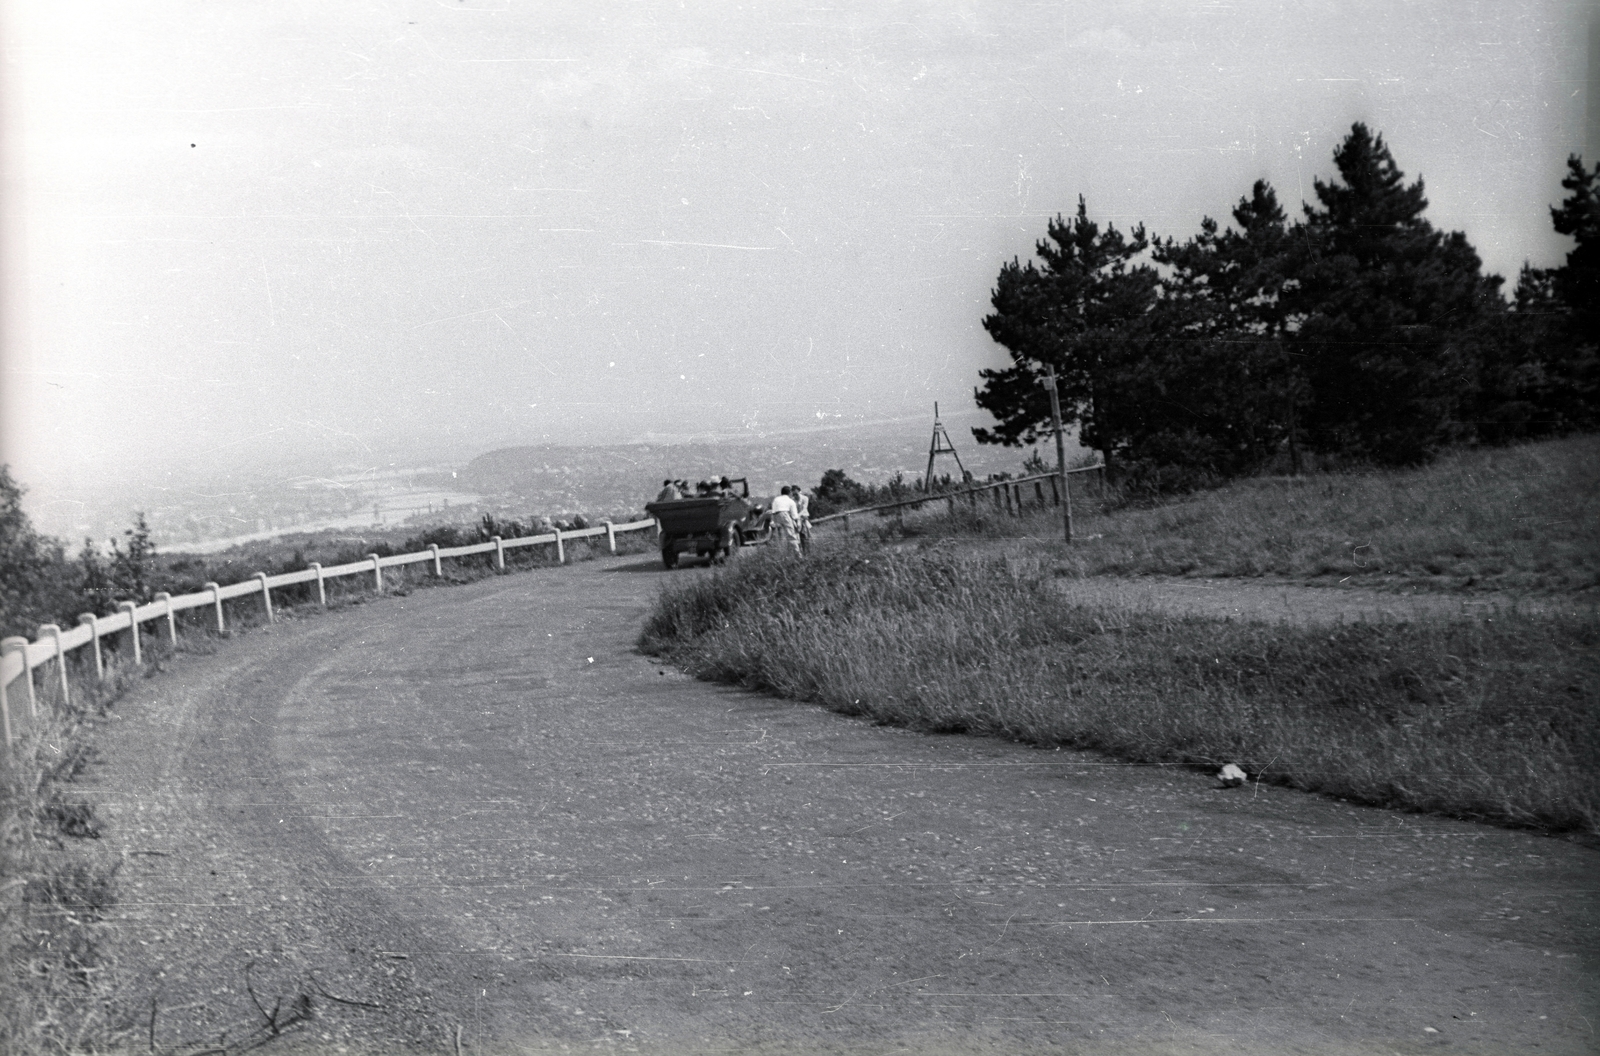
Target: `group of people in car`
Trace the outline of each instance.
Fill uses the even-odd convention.
[[[691,487],[687,481],[667,479],[663,481],[663,487],[656,497],[655,502],[675,501],[686,498],[693,498],[731,496],[734,492],[730,479],[725,476],[716,481],[704,480],[699,482]]]
[[[783,485],[779,494],[772,499],[768,510],[773,531],[780,547],[801,553],[809,549],[811,534],[809,497],[799,485]],[[675,501],[686,498],[732,496],[734,492],[730,479],[725,476],[715,481],[701,481],[692,487],[684,480],[665,479],[661,490],[656,497],[655,502]]]

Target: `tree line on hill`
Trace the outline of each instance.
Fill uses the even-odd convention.
[[[960,489],[966,482],[945,474],[928,481],[918,477],[907,482],[903,472],[897,472],[895,476],[881,485],[858,482],[850,478],[843,469],[830,469],[825,471],[817,486],[810,490],[811,499],[810,512],[813,517],[825,516],[843,511],[896,502],[927,493],[939,494]]]
[[[1539,269],[1525,264],[1508,304],[1501,276],[1484,274],[1478,254],[1461,232],[1441,232],[1428,223],[1422,179],[1408,184],[1381,137],[1358,122],[1333,154],[1339,178],[1316,182],[1303,219],[1290,222],[1269,183],[1259,180],[1233,211],[1234,228],[1205,217],[1199,233],[1183,242],[1151,238],[1141,223],[1126,233],[1090,220],[1082,198],[1073,219],[1054,218],[1036,249],[1040,262],[1011,260],[1000,273],[984,328],[1013,356],[1011,367],[983,371],[978,401],[998,425],[973,431],[980,443],[1036,444],[1050,431],[1050,398],[1042,383],[1050,366],[1057,373],[1064,425],[1077,427],[1080,443],[1100,450],[1122,481],[1162,489],[1259,471],[1275,464],[1297,472],[1305,462],[1403,465],[1423,463],[1444,445],[1501,442],[1595,428],[1600,415],[1600,360],[1595,313],[1600,297],[1600,168],[1569,158],[1565,200],[1552,210],[1554,228],[1577,242],[1561,268]]]

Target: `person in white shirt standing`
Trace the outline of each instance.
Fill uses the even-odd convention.
[[[804,553],[808,552],[811,540],[811,521],[809,509],[809,495],[799,486],[792,486],[791,495],[797,506],[797,528],[799,539],[800,552]]]
[[[770,508],[773,531],[779,546],[791,550],[796,553],[800,553],[799,518],[798,506],[791,496],[791,488],[785,484],[778,495],[773,499]]]

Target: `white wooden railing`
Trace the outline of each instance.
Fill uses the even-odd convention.
[[[97,677],[104,679],[106,673],[101,642],[108,635],[129,630],[134,664],[142,663],[139,625],[155,620],[165,620],[169,640],[176,642],[176,612],[212,606],[218,632],[226,630],[223,601],[258,594],[267,620],[273,620],[272,589],[315,582],[319,604],[327,607],[326,580],[370,573],[376,590],[383,590],[383,569],[431,561],[434,576],[442,575],[443,559],[494,553],[497,570],[505,569],[505,550],[554,543],[558,563],[564,563],[566,542],[605,535],[611,552],[615,554],[617,533],[654,529],[654,518],[620,524],[607,521],[595,527],[503,540],[498,535],[487,542],[453,547],[431,546],[425,551],[382,557],[372,553],[362,560],[324,568],[314,561],[306,570],[270,575],[258,572],[253,578],[226,586],[210,583],[200,592],[175,596],[163,593],[142,606],[126,600],[114,616],[80,615],[78,626],[65,631],[53,623],[42,626],[37,641],[16,637],[0,639],[0,724],[7,749],[15,742],[8,688],[19,678],[24,681],[30,720],[38,718],[38,704],[33,671],[54,661],[63,701],[70,700],[65,655],[77,649],[92,645]]]

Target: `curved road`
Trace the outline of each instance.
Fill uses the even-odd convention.
[[[1203,773],[1113,764],[1086,754],[875,727],[811,707],[696,683],[637,654],[633,640],[663,574],[654,560],[624,558],[416,593],[282,623],[177,662],[122,701],[102,731],[96,798],[127,858],[112,945],[126,1012],[143,1037],[153,1000],[158,1048],[242,1038],[263,1025],[245,983],[267,1009],[306,993],[316,1014],[273,1045],[318,1051],[522,1052],[573,1047],[642,1052],[1087,1051],[1185,1052],[1410,1050],[1585,1052],[1596,1046],[1599,852],[1562,839],[1369,809],[1273,788],[1221,790]]]

